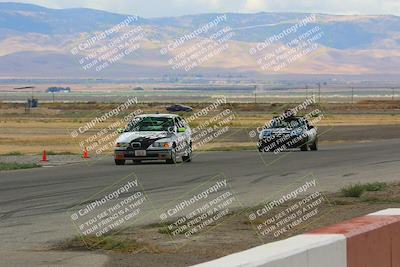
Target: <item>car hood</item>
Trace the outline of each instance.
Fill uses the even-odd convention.
[[[162,131],[164,132],[157,132],[151,131],[147,132],[141,131],[138,131],[134,132],[127,132],[123,133],[117,138],[116,143],[129,143],[134,140],[138,138],[142,138],[155,139],[160,139],[169,138],[173,136],[175,134]]]
[[[272,133],[273,134],[285,134],[292,133],[290,132],[294,130],[291,128],[269,128],[267,129],[262,130],[263,133],[268,132]]]
[[[278,136],[283,135],[292,134],[293,131],[296,131],[298,135],[299,134],[303,133],[305,131],[304,129],[299,127],[300,128],[271,128],[265,129],[260,132],[259,138],[263,138],[267,136],[272,136],[270,135]]]

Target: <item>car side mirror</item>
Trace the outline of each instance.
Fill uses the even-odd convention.
[[[174,133],[178,132],[178,128],[175,126],[170,126],[169,128],[168,126],[168,130],[167,128],[168,133]]]
[[[178,128],[178,133],[185,133],[186,131],[186,129],[184,128]]]

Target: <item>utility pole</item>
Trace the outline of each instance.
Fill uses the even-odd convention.
[[[351,94],[351,102],[353,106],[354,103],[354,87],[350,88],[352,89]]]
[[[319,103],[321,103],[321,84],[319,81],[318,86],[319,99]]]
[[[32,86],[24,86],[26,87],[22,87],[14,88],[14,90],[22,90],[31,89],[31,99],[28,99],[26,103],[25,112],[25,113],[29,113],[31,108],[30,103],[31,105],[34,98],[34,88],[36,87]]]
[[[308,99],[308,85],[305,86],[306,92],[306,99]]]
[[[395,88],[392,88],[392,101],[394,101],[395,95]]]
[[[254,88],[254,99],[256,105],[257,103],[257,85],[255,85]]]

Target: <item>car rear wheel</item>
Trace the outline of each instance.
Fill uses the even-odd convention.
[[[118,165],[125,165],[125,160],[119,160],[115,159],[115,164]]]

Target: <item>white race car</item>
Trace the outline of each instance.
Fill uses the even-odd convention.
[[[273,120],[271,124],[260,132],[258,144],[258,150],[261,152],[277,152],[288,149],[299,148],[303,151],[313,150],[314,151],[318,150],[318,138],[317,129],[313,126],[303,117],[298,117],[292,116],[280,121],[276,116]]]
[[[122,132],[116,141],[114,155],[116,165],[124,165],[127,160],[132,160],[136,163],[146,160],[166,160],[167,163],[174,164],[180,160],[184,162],[190,162],[192,159],[192,149],[191,130],[187,123],[178,115],[168,114],[146,114],[135,117]]]

